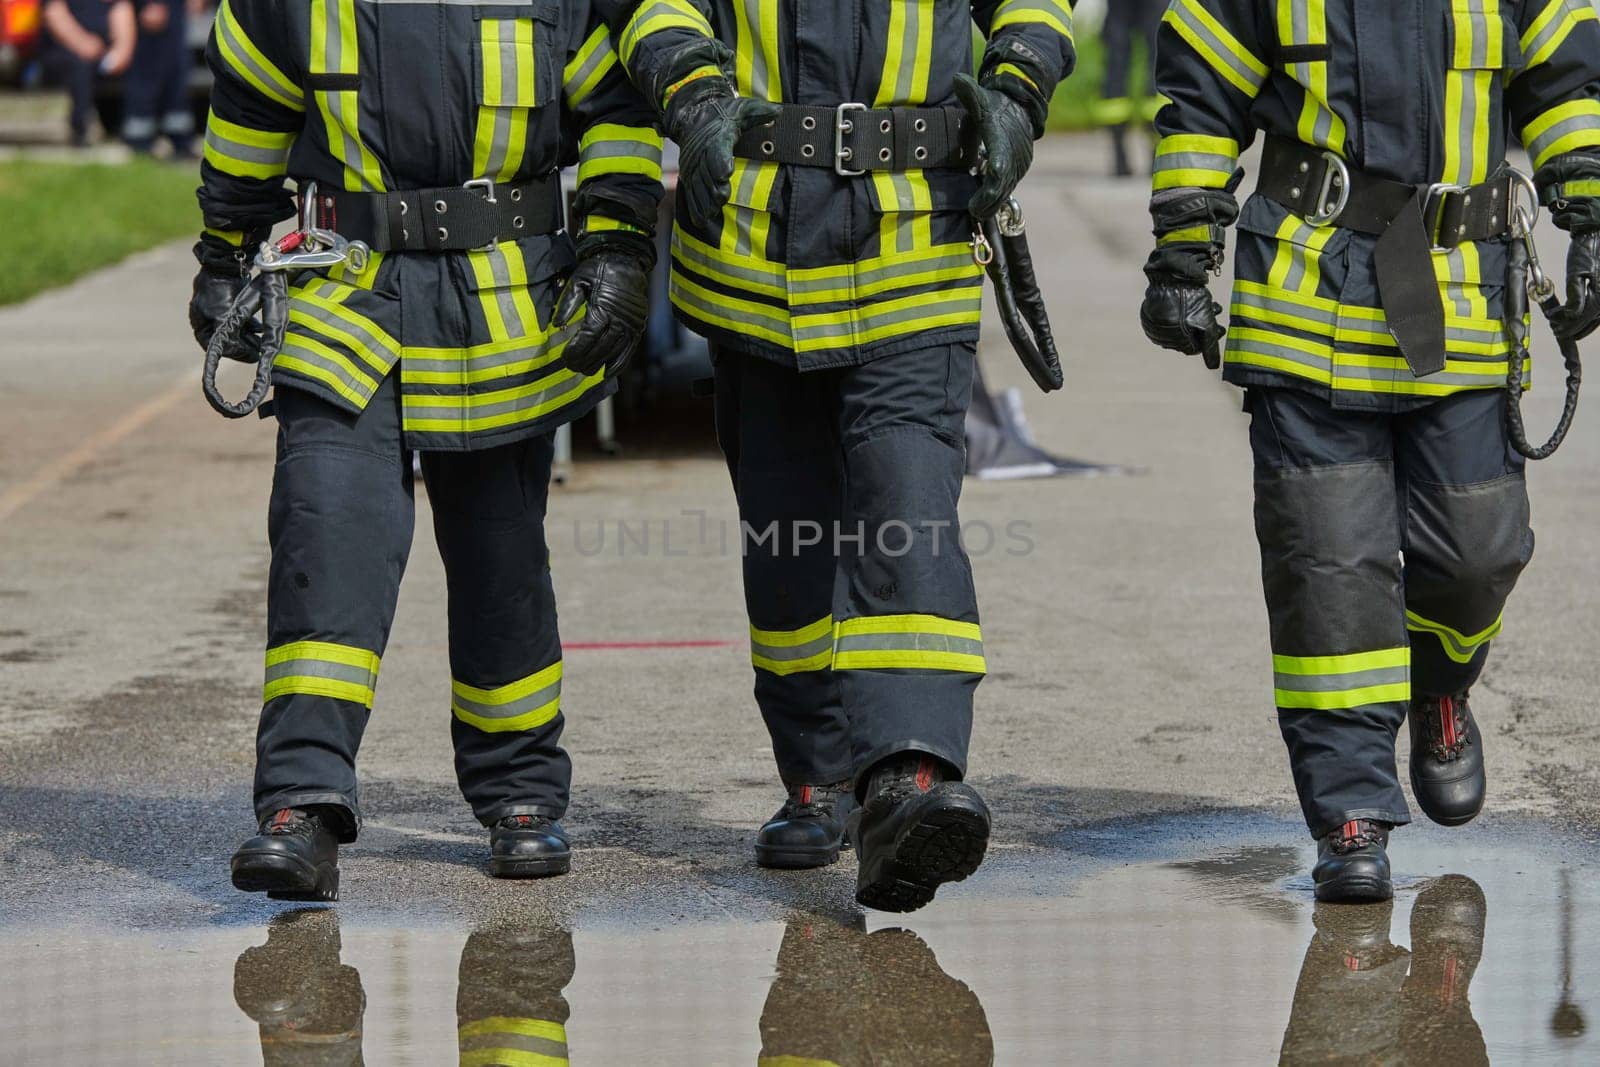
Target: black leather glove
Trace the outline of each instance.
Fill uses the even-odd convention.
[[[1567,299],[1561,309],[1551,316],[1550,324],[1557,337],[1563,340],[1582,340],[1600,327],[1600,231],[1572,234],[1566,265]]]
[[[647,321],[649,306],[649,275],[655,260],[654,244],[644,235],[610,231],[581,237],[578,247],[578,263],[560,295],[553,320],[557,328],[566,327],[583,307],[587,308],[582,322],[564,348],[561,366],[586,377],[604,368],[607,374],[616,374],[639,346]]]
[[[746,131],[774,122],[781,109],[776,103],[737,96],[730,81],[718,74],[693,80],[675,92],[665,111],[666,130],[679,147],[679,178],[677,191],[691,220],[700,228],[710,228],[718,221],[729,198],[735,144]]]
[[[215,237],[205,234],[192,250],[201,267],[194,279],[192,295],[188,310],[190,324],[195,338],[203,349],[209,345],[217,324],[230,309],[250,279],[250,264],[259,241],[246,240],[239,249]],[[265,340],[263,325],[253,318],[243,324],[235,341],[222,350],[224,357],[253,364],[261,358]]]
[[[1221,366],[1221,341],[1226,332],[1217,319],[1223,308],[1214,301],[1206,285],[1209,267],[1218,261],[1218,253],[1208,243],[1170,245],[1154,251],[1145,267],[1148,285],[1140,313],[1141,325],[1147,337],[1156,345],[1188,355],[1203,354],[1205,365],[1212,370]]]
[[[1025,108],[1002,90],[986,87],[966,74],[956,74],[955,93],[968,115],[969,129],[986,148],[986,161],[980,177],[981,185],[969,202],[969,211],[977,218],[989,218],[1013,192],[1031,165],[1034,149],[1033,122]]]

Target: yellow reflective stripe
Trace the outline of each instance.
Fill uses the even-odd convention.
[[[778,1056],[758,1056],[757,1067],[841,1067],[835,1061],[785,1055]]]
[[[656,180],[660,180],[663,136],[651,128],[600,122],[588,128],[580,138],[579,184],[605,174],[637,174]]]
[[[221,240],[237,248],[242,247],[245,237],[245,232],[241,230],[224,230],[211,227],[204,227],[203,233]]]
[[[230,0],[224,0],[218,10],[216,21],[216,39],[220,55],[229,68],[264,97],[292,110],[304,111],[304,92],[261,52],[239,25],[232,12]]]
[[[765,256],[771,221],[767,208],[778,172],[778,164],[735,159],[730,181],[731,198],[723,209],[723,220],[719,240],[719,257]]]
[[[1209,225],[1201,225],[1167,232],[1158,236],[1157,241],[1158,247],[1177,243],[1192,242],[1209,243],[1212,239],[1212,232]]]
[[[743,256],[724,252],[675,227],[672,234],[671,254],[682,267],[742,292],[757,293],[784,299],[787,294],[787,276],[783,265],[755,256]]]
[[[1313,228],[1292,214],[1285,217],[1275,232],[1279,242],[1273,264],[1269,270],[1268,284],[1279,289],[1290,290],[1309,295],[1315,294],[1320,283],[1320,253],[1338,230],[1332,226]]]
[[[1438,638],[1445,653],[1453,660],[1460,663],[1469,663],[1481,646],[1501,633],[1503,626],[1503,613],[1487,627],[1476,634],[1468,636],[1442,623],[1427,619],[1414,611],[1406,610],[1406,625],[1408,630],[1432,634]]]
[[[1069,40],[1073,41],[1073,17],[1071,7],[1065,0],[1003,0],[997,11],[990,28],[990,37],[1006,26],[1021,25],[1047,25]]]
[[[719,77],[724,75],[718,67],[708,65],[696,69],[678,81],[673,83],[666,89],[662,102],[663,109],[667,105],[678,90],[690,83],[701,78],[714,76]]]
[[[459,1056],[459,1067],[567,1067],[569,1061],[567,1057],[554,1056],[524,1050],[488,1048],[461,1052]]]
[[[417,432],[471,432],[530,422],[577,402],[581,397],[604,380],[603,372],[584,378],[571,372],[559,371],[549,376],[516,388],[467,397],[403,395],[402,402],[404,429]],[[447,417],[419,415],[415,411],[430,408],[461,409]],[[472,407],[508,404],[509,409],[491,414],[472,414]],[[403,381],[409,379],[402,364]]]
[[[1283,674],[1304,675],[1321,675],[1344,674],[1387,668],[1408,666],[1410,662],[1410,647],[1403,646],[1389,649],[1331,656],[1303,656],[1273,655],[1273,664],[1275,672]]]
[[[489,690],[452,679],[452,711],[456,718],[485,732],[508,732],[528,730],[549,722],[559,713],[561,683],[563,671],[562,660],[519,680]]]
[[[1015,77],[1024,82],[1034,89],[1039,90],[1037,82],[1020,68],[1011,63],[1000,63],[994,68],[997,75],[1009,75]]]
[[[792,340],[788,309],[730,296],[725,293],[709,290],[684,277],[679,271],[673,271],[669,293],[672,304],[691,318],[709,325],[771,342],[787,348]]]
[[[373,320],[322,294],[311,287],[294,290],[291,295],[291,318],[295,303],[312,307],[323,313],[314,317],[318,327],[339,330],[337,336],[378,370],[385,373],[400,353],[400,344]],[[339,319],[342,325],[326,322],[329,317]],[[388,360],[379,355],[379,351],[387,355]]]
[[[1520,47],[1526,58],[1525,67],[1530,68],[1546,63],[1561,46],[1572,31],[1579,23],[1600,17],[1589,0],[1550,0],[1520,37]]]
[[[1328,61],[1289,63],[1287,70],[1305,92],[1296,128],[1299,139],[1306,144],[1343,151],[1346,133],[1343,122],[1329,105]],[[1285,46],[1324,45],[1328,43],[1326,13],[1326,0],[1278,0],[1277,15],[1279,42]]]
[[[1584,98],[1563,103],[1542,113],[1523,129],[1523,139],[1537,169],[1556,156],[1576,149],[1600,145],[1600,100]]]
[[[1240,152],[1239,142],[1231,138],[1191,134],[1175,134],[1162,137],[1157,146],[1152,181],[1155,190],[1184,187],[1223,188],[1231,178]]]
[[[978,323],[981,316],[981,278],[975,276],[970,283],[959,287],[913,294],[894,299],[878,301],[860,308],[836,312],[793,315],[791,323],[795,351],[804,352],[868,344],[885,339],[947,326]]]
[[[712,27],[703,14],[688,0],[647,0],[635,10],[624,28],[620,42],[620,52],[623,63],[631,65],[633,54],[645,37],[657,32],[675,28],[689,29],[709,38],[715,37]]]
[[[360,136],[358,92],[354,90],[317,90],[312,93],[322,115],[331,154],[344,165],[344,188],[348,190],[383,191],[383,182],[379,165]],[[311,0],[311,73],[359,74],[359,49],[356,28],[355,0]]]
[[[371,709],[380,663],[379,655],[366,649],[323,641],[297,641],[266,649],[263,702],[293,694],[321,696],[350,701]]]
[[[633,224],[601,215],[589,215],[584,221],[581,232],[596,232],[617,231],[641,234],[646,234],[645,230]]]
[[[1409,701],[1411,688],[1409,681],[1392,683],[1335,691],[1297,691],[1275,690],[1275,703],[1279,708],[1301,710],[1346,710],[1373,704]]]
[[[1592,180],[1579,180],[1563,183],[1560,187],[1560,195],[1565,198],[1593,198],[1600,197],[1600,181]]]
[[[618,60],[607,27],[602,24],[595,29],[564,67],[563,74],[564,91],[569,105],[575,107],[588,97],[604,78],[616,65]]]
[[[751,625],[750,630],[753,666],[781,676],[797,673],[826,669],[831,665],[833,654],[833,617],[829,614],[806,626],[793,630],[763,630]]]
[[[778,0],[732,0],[736,36],[734,44],[735,84],[740,95],[776,101],[782,100],[778,44],[779,33]]]
[[[561,1023],[524,1017],[487,1017],[458,1027],[458,1037],[474,1037],[487,1034],[512,1033],[563,1042],[567,1040],[565,1028]]]
[[[380,381],[341,353],[317,338],[291,332],[286,335],[283,350],[274,362],[274,367],[301,371],[332,386],[342,395],[362,405],[375,393]],[[319,363],[315,372],[307,369]]]
[[[874,107],[917,104],[927,101],[935,10],[934,0],[903,0],[891,6],[883,64],[874,100]]]
[[[208,119],[204,137],[204,160],[222,173],[237,177],[264,179],[278,178],[285,174],[294,133],[256,130],[226,121],[212,113]]]
[[[834,627],[834,670],[929,669],[981,674],[986,672],[981,633],[978,625],[921,613],[860,617],[838,621]]]
[[[1214,72],[1249,98],[1256,97],[1269,72],[1267,66],[1245,47],[1197,0],[1174,0],[1163,18]]]

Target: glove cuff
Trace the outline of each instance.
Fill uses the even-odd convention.
[[[1220,245],[1198,242],[1182,242],[1159,247],[1151,253],[1143,269],[1148,280],[1153,284],[1162,285],[1206,287],[1213,271],[1221,267],[1222,253]]]
[[[981,86],[998,94],[1007,102],[1020,106],[1029,122],[1033,137],[1036,141],[1043,135],[1048,114],[1049,101],[1036,82],[1018,67],[1008,63],[1001,64],[984,75],[980,81]]]
[[[210,233],[203,233],[193,248],[193,255],[203,271],[231,277],[244,277],[249,274],[255,251],[270,235],[270,231],[258,230],[246,233],[241,244],[235,245],[220,237]]]
[[[1577,234],[1600,232],[1600,154],[1583,151],[1574,151],[1559,155],[1538,169],[1534,177],[1543,204],[1551,209],[1553,221],[1558,228]]]
[[[706,106],[735,99],[737,95],[734,85],[720,70],[705,69],[706,73],[693,72],[683,80],[674,84],[663,109],[663,124],[674,140],[683,140],[679,135],[686,132],[681,127],[687,117]]]
[[[580,235],[576,243],[576,253],[580,261],[600,256],[620,256],[632,259],[647,273],[653,270],[657,259],[657,253],[654,241],[645,235],[618,229],[587,231]]]
[[[1222,229],[1236,221],[1239,214],[1239,206],[1232,192],[1225,189],[1213,189],[1197,187],[1184,187],[1160,191],[1152,197],[1149,207],[1153,222],[1154,233],[1159,237],[1200,227],[1214,228],[1218,235],[1213,239],[1220,244]]]

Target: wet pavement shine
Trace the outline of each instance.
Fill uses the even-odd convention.
[[[738,866],[695,880],[665,875],[659,895],[641,878],[634,902],[621,895],[567,908],[546,906],[556,883],[522,883],[472,920],[446,896],[424,892],[398,913],[351,896],[334,907],[283,906],[217,892],[185,909],[155,903],[134,926],[111,926],[89,911],[67,925],[0,925],[0,1062],[11,1064],[610,1064],[931,1065],[1079,1063],[1592,1063],[1600,1061],[1600,867],[1593,838],[1532,822],[1492,819],[1465,832],[1418,826],[1396,834],[1397,896],[1392,905],[1315,906],[1308,875],[1311,852],[1293,821],[1267,813],[1236,811],[1113,821],[1073,829],[1035,846],[1001,848],[977,876],[910,917],[860,912],[849,906],[794,907],[756,895],[762,880],[789,885],[804,899],[807,881],[839,885],[839,874],[772,874]]]

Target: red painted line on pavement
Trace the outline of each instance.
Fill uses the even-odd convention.
[[[562,648],[567,651],[576,650],[619,650],[717,648],[736,647],[742,643],[729,640],[686,640],[679,641],[563,642]]]

